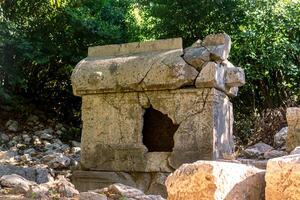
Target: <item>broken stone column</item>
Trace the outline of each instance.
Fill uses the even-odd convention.
[[[287,112],[286,116],[288,125],[287,146],[287,149],[289,152],[293,150],[295,147],[300,146],[300,108],[294,107],[289,107],[291,108],[287,108]]]
[[[237,199],[258,200],[263,199],[264,195],[264,189],[265,185],[264,178],[264,171],[254,167],[236,163],[213,161],[198,161],[191,164],[184,164],[168,177],[166,181],[166,185],[168,194],[168,200],[197,200],[201,199],[210,200],[232,200]]]
[[[165,179],[165,173],[171,173],[184,163],[190,163],[200,159],[212,160],[226,157],[234,152],[232,134],[233,112],[231,103],[228,96],[236,96],[238,87],[245,83],[243,69],[234,67],[227,59],[231,44],[229,36],[225,34],[218,34],[214,36],[209,36],[197,45],[183,50],[181,38],[115,45],[98,46],[89,48],[88,57],[79,62],[72,74],[72,84],[74,94],[82,97],[82,119],[83,123],[81,147],[81,164],[83,171],[76,173],[80,179],[74,176],[75,185],[90,185],[75,183],[92,180],[105,184],[116,182],[117,178],[129,180],[122,183],[136,187],[141,177],[151,175],[150,181],[144,183],[143,188],[148,188],[153,185],[153,180]],[[122,176],[115,173],[123,172]],[[95,173],[99,177],[96,181]]]
[[[299,199],[300,195],[300,157],[299,153],[294,155],[285,156],[277,158],[270,159],[267,164],[266,177],[265,176],[266,184],[266,189],[265,193],[266,197],[266,200],[279,200],[288,199],[295,200]]]

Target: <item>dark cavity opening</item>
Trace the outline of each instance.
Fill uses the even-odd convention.
[[[171,152],[174,146],[174,141],[173,137],[175,133],[179,126],[180,125],[173,124],[172,120],[166,115],[157,110],[156,110],[151,107],[146,109],[144,116],[143,137],[143,142],[146,147],[147,147],[149,152]]]

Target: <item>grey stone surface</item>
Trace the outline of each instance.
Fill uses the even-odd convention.
[[[225,81],[224,83],[225,75],[225,68],[221,66],[221,65],[214,62],[208,62],[203,65],[203,68],[197,78],[195,83],[196,87],[200,88],[204,87],[205,88],[215,88],[219,89],[223,91],[225,90]]]
[[[7,134],[0,132],[0,138],[1,142],[8,142],[10,138],[9,137]]]
[[[21,176],[31,181],[37,182],[38,184],[48,182],[50,177],[46,174],[48,174],[48,169],[40,168],[21,167],[16,166],[12,165],[0,165],[0,177],[5,175],[16,174]]]
[[[274,135],[274,143],[276,146],[277,147],[281,147],[286,144],[286,142],[288,131],[288,127],[283,127],[281,130]]]
[[[157,154],[156,158],[159,158],[160,162],[153,162],[154,158],[147,153],[147,149],[142,142],[143,115],[144,110],[139,101],[140,93],[121,93],[83,96],[82,112],[83,126],[81,157],[82,166],[87,169],[96,170],[137,171],[145,172],[149,171],[171,172],[172,170],[168,166],[175,168],[186,162],[193,162],[200,159],[207,159],[222,158],[224,154],[229,154],[233,153],[232,129],[233,116],[231,103],[225,94],[215,89],[183,89],[176,91],[149,91],[145,93],[152,107],[167,115],[174,123],[180,125],[174,135],[174,148],[169,158]],[[104,155],[100,157],[96,155]]]
[[[243,151],[243,155],[247,157],[248,158],[262,158],[265,152],[266,154],[266,152],[274,149],[273,147],[262,142],[260,142],[254,145],[250,146]]]
[[[18,131],[19,126],[18,122],[13,120],[9,120],[8,122],[7,120],[6,126],[9,131],[16,132]]]
[[[299,154],[300,154],[300,146],[296,147],[293,151],[290,152],[290,155]]]
[[[52,153],[54,154],[50,154],[45,156],[40,160],[45,164],[46,164],[50,167],[55,169],[64,168],[68,167],[70,165],[70,161],[72,161],[68,157],[61,153]]]
[[[273,158],[280,157],[288,155],[289,154],[285,151],[278,150],[274,149],[275,150],[271,150],[264,153],[264,157],[265,159],[269,159]]]
[[[227,60],[228,56],[229,58],[229,54],[231,47],[231,39],[227,34],[223,34],[219,33],[221,34],[210,35],[206,36],[203,41],[202,44],[204,46],[209,50],[212,55],[211,57],[215,60],[218,61],[222,61]]]
[[[185,61],[189,64],[193,66],[199,71],[201,71],[202,68],[204,63],[210,61],[210,52],[204,47],[191,47],[184,49],[184,53],[183,57]]]
[[[1,186],[6,187],[13,188],[17,188],[20,192],[24,193],[29,191],[31,185],[32,186],[36,184],[36,183],[32,181],[30,181],[19,175],[15,174],[10,174],[12,175],[5,175],[0,178],[0,182]]]

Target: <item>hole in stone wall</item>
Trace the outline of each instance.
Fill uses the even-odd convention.
[[[178,128],[179,126],[180,125],[173,124],[172,120],[166,115],[157,110],[156,110],[151,107],[146,109],[144,116],[143,137],[143,142],[146,147],[147,147],[149,152],[171,152],[173,147],[174,147],[174,142],[173,138],[174,134]]]

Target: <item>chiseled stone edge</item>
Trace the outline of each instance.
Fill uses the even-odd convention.
[[[169,50],[178,49],[182,49],[182,38],[174,38],[170,39],[167,39],[150,41],[142,42],[137,42],[121,44],[108,45],[91,47],[88,48],[88,57],[95,57],[114,56],[118,56],[131,54],[147,52],[156,51]]]

